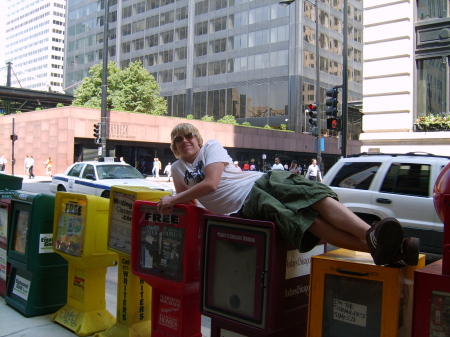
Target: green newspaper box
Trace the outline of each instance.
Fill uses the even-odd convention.
[[[0,199],[11,199],[13,195],[17,190],[21,190],[22,188],[22,184],[23,178],[5,174],[0,173]]]
[[[18,190],[11,199],[10,217],[11,221],[8,239],[8,255],[7,259],[11,266],[10,274],[7,285],[5,301],[10,305],[27,317],[49,314],[55,312],[65,304],[67,299],[67,283],[68,265],[67,261],[53,251],[53,224],[55,200],[55,196],[51,195],[34,193]]]

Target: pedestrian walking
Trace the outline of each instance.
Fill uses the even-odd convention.
[[[45,164],[46,176],[52,177],[52,162],[51,157],[47,157],[49,158],[43,163]]]
[[[1,158],[0,156],[0,171],[5,171],[7,162],[7,160],[3,154]]]
[[[166,181],[170,182],[171,176],[172,175],[171,170],[171,168],[172,166],[170,161],[166,166],[164,170],[164,174],[167,174],[168,178],[168,180]]]
[[[314,157],[311,162],[312,162],[310,166],[309,166],[305,177],[308,179],[308,180],[321,182],[322,180],[322,175],[320,169],[321,168],[317,165],[317,161]]]
[[[34,173],[33,172],[34,164],[34,160],[33,156],[30,156],[29,159],[28,163],[29,163],[28,173],[29,175],[29,179],[31,179],[35,177]]]

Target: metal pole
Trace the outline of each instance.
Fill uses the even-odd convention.
[[[104,0],[105,5],[104,26],[104,31],[103,52],[102,56],[103,60],[102,79],[102,91],[101,114],[101,133],[100,131],[101,141],[102,153],[99,157],[106,157],[106,144],[107,112],[107,88],[108,66],[108,43],[109,17],[109,0]]]
[[[14,172],[15,158],[15,141],[14,137],[15,133],[15,118],[12,118],[12,137],[11,142],[12,140],[12,156],[11,160],[12,166],[12,176],[14,176]]]
[[[11,68],[12,64],[11,62],[7,62],[7,78],[6,87],[11,87]]]
[[[347,155],[347,144],[348,122],[348,4],[347,6],[348,0],[344,0],[343,5],[344,5],[343,20],[343,77],[343,81],[342,88],[343,86],[342,95],[342,131],[341,133],[342,137],[341,154],[344,159]]]
[[[316,77],[316,91],[315,95],[318,106],[318,125],[317,148],[318,146],[317,153],[317,164],[322,172],[322,168],[321,166],[322,162],[321,157],[321,119],[322,115],[320,107],[320,101],[321,103],[320,94],[320,71],[319,67],[320,63],[319,40],[319,16],[318,1],[316,0],[315,5],[315,28],[316,32],[315,37],[315,51],[316,55],[315,59]]]

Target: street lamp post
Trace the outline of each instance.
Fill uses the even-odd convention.
[[[341,134],[342,139],[341,144],[341,153],[342,157],[347,157],[347,144],[348,122],[348,44],[348,0],[343,0],[343,64],[342,95],[342,110],[341,123],[342,127]],[[316,99],[320,101],[320,88],[319,73],[320,75],[319,64],[320,59],[319,52],[319,43],[318,20],[318,6],[317,0],[314,4],[311,0],[303,0],[315,5],[316,34],[315,38],[316,48],[316,61],[315,65],[316,69]],[[321,164],[320,123],[321,118],[319,116],[318,121],[319,136],[318,134],[318,147],[317,160],[319,164]],[[297,0],[285,0],[278,3],[281,5],[288,6]]]
[[[103,52],[102,54],[103,62],[102,76],[101,107],[101,133],[100,137],[101,143],[101,153],[100,157],[104,157],[107,156],[106,151],[106,139],[107,131],[106,133],[107,123],[107,88],[108,66],[108,47],[109,13],[109,1],[105,0],[104,3],[105,7],[104,22]]]
[[[320,96],[320,68],[319,70],[320,63],[319,40],[319,21],[318,6],[317,1],[313,2],[309,0],[304,0],[306,1],[315,7],[315,66],[316,74],[315,97],[316,101],[319,106],[321,101]],[[318,128],[317,143],[317,162],[319,166],[322,170],[321,163],[322,165],[321,154],[321,121],[322,115],[320,109],[318,109],[317,128]],[[290,5],[297,0],[285,0],[278,3],[284,7]]]

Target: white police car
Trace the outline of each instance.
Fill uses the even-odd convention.
[[[78,162],[72,165],[62,174],[57,174],[53,175],[50,185],[50,191],[54,193],[58,191],[65,191],[73,193],[91,194],[107,198],[109,198],[111,186],[117,185],[122,186],[145,186],[157,190],[168,191],[173,194],[173,190],[164,184],[150,181],[136,169],[128,164],[116,162],[108,162],[88,161],[86,162]]]

